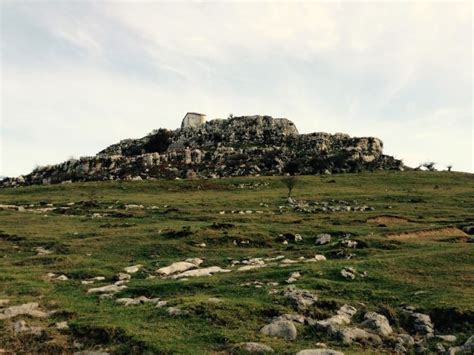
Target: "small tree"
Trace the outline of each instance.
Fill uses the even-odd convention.
[[[448,172],[451,172],[453,166],[452,165],[448,165],[447,168]]]
[[[429,171],[436,171],[435,165],[437,164],[434,162],[427,162],[423,164],[423,168],[424,167]]]
[[[284,177],[283,181],[288,190],[288,198],[292,198],[291,197],[292,192],[298,181],[297,176],[291,175]]]

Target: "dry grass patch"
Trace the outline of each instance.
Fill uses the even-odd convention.
[[[428,229],[416,231],[407,232],[396,234],[391,234],[387,236],[388,239],[397,240],[427,239],[428,238],[436,239],[441,238],[450,238],[459,237],[467,239],[468,235],[461,230],[455,227],[446,227],[444,228]]]

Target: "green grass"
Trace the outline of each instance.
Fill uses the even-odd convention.
[[[293,193],[295,198],[321,201],[348,200],[375,207],[375,211],[303,214],[294,212],[280,214],[278,207],[286,204],[286,188],[279,177],[238,178],[201,181],[94,182],[47,186],[36,186],[0,190],[0,204],[53,204],[61,207],[75,201],[74,208],[66,213],[51,212],[39,213],[0,210],[0,231],[10,237],[0,237],[0,298],[8,298],[14,304],[37,300],[43,308],[63,311],[48,320],[36,321],[48,328],[49,338],[38,343],[12,334],[9,322],[0,323],[0,347],[17,351],[38,351],[53,352],[71,348],[72,340],[77,339],[90,347],[108,348],[118,353],[165,353],[204,354],[228,350],[237,342],[260,341],[272,346],[278,353],[294,353],[322,341],[347,353],[380,353],[380,349],[346,348],[309,326],[298,325],[299,337],[293,342],[263,337],[258,331],[275,314],[296,312],[280,295],[268,295],[269,286],[259,289],[239,285],[248,281],[279,282],[282,290],[290,272],[301,271],[302,277],[295,285],[315,291],[322,303],[307,312],[316,318],[332,314],[331,306],[348,303],[362,310],[399,309],[402,305],[411,304],[432,315],[441,331],[457,334],[461,340],[474,330],[474,244],[455,240],[448,235],[400,240],[386,238],[391,234],[474,223],[474,178],[473,174],[417,172],[377,172],[373,173],[300,177]],[[203,257],[205,266],[229,267],[229,258],[260,257],[283,255],[289,258],[310,257],[317,253],[325,254],[328,258],[326,262],[297,264],[284,268],[275,266],[244,273],[235,272],[184,281],[145,278],[157,268],[190,257]],[[134,276],[120,296],[153,296],[190,311],[190,316],[173,318],[166,314],[166,309],[156,309],[149,305],[126,307],[85,293],[91,286],[81,285],[81,280],[95,276],[105,276],[108,284],[123,267],[140,263],[144,269]],[[325,232],[335,235],[350,233],[366,247],[354,250],[357,256],[350,260],[332,258],[334,246],[314,246],[315,235]],[[346,281],[338,274],[343,266],[351,266],[368,273],[368,277]],[[383,215],[404,217],[410,222],[383,226],[366,220]],[[284,245],[276,240],[279,233],[301,233],[303,242]],[[65,273],[71,280],[63,282],[48,282],[43,276],[49,272]],[[61,334],[54,330],[54,322],[67,319],[72,328],[69,334]],[[234,184],[256,182],[270,184],[256,189],[237,189]],[[38,257],[33,249],[38,246],[53,250],[53,254]],[[123,204],[140,204],[158,209],[122,209]],[[264,214],[229,214],[231,210],[262,210]],[[173,238],[173,232],[179,231],[188,226],[192,235]],[[232,223],[229,229],[215,229],[212,223]],[[98,203],[91,207],[81,207],[78,202],[93,200]],[[207,302],[208,297],[219,297],[224,301],[218,305]],[[103,218],[91,218],[93,213],[111,214]],[[452,316],[455,321],[443,322],[446,316]],[[235,245],[233,240],[250,242]],[[204,242],[207,248],[197,247]]]

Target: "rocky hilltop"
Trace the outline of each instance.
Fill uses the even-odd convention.
[[[204,115],[192,113],[199,117],[185,117],[181,128],[175,130],[159,129],[140,139],[127,139],[108,147],[95,156],[69,160],[59,164],[39,167],[27,175],[3,180],[1,184],[6,187],[36,184],[50,184],[81,181],[118,180],[137,180],[159,178],[211,178],[233,176],[258,175],[341,173],[376,169],[399,170],[403,169],[402,161],[383,154],[383,144],[380,139],[373,137],[353,137],[339,133],[333,135],[325,133],[300,134],[293,122],[284,118],[273,118],[269,116],[246,116],[206,121]]]

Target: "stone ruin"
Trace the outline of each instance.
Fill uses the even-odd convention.
[[[336,134],[320,133],[300,134],[293,122],[285,118],[276,118],[260,115],[235,117],[206,121],[206,115],[189,112],[184,118],[180,130],[157,129],[141,139],[127,139],[106,148],[94,156],[68,160],[59,164],[39,167],[27,175],[14,178],[6,178],[0,182],[0,186],[7,187],[37,184],[50,184],[83,181],[122,180],[138,180],[162,178],[172,179],[181,178],[211,178],[253,175],[312,174],[324,174],[354,172],[365,170],[404,170],[402,161],[383,154],[383,144],[380,139],[373,137],[351,137],[346,134]]]

